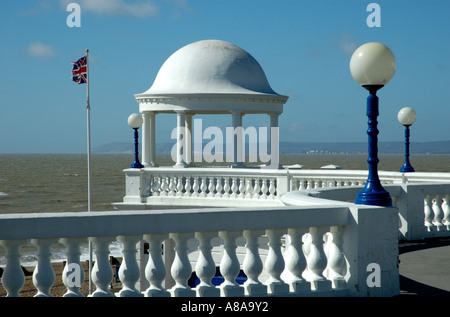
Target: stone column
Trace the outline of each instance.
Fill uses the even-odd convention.
[[[143,112],[142,141],[142,164],[146,167],[152,167],[157,166],[155,156],[156,158],[155,147],[155,112]]]
[[[267,165],[273,168],[281,168],[281,165],[279,163],[279,118],[280,113],[269,113],[270,119],[270,130],[269,134],[270,154],[271,159],[270,161],[270,165]]]
[[[232,138],[233,152],[232,162],[230,163],[230,167],[244,167],[245,156],[243,140],[243,136],[242,121],[243,113],[239,111],[232,111],[232,127],[233,131],[231,135]]]
[[[185,157],[185,161],[188,166],[190,166],[193,164],[192,159],[192,120],[193,114],[186,114],[185,117],[185,138],[184,147],[185,153],[184,151]]]
[[[177,115],[177,161],[174,167],[177,167],[182,168],[187,167],[185,160],[186,149],[184,144],[186,135],[185,130],[185,111],[183,110],[179,110],[181,111],[176,111]]]

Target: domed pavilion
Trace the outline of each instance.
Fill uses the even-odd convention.
[[[232,128],[242,127],[242,117],[247,114],[268,114],[270,118],[270,127],[278,127],[278,116],[282,113],[284,104],[288,98],[273,91],[262,68],[255,58],[238,46],[224,41],[216,40],[202,40],[185,46],[174,53],[164,62],[157,75],[152,86],[146,91],[135,96],[144,119],[142,129],[142,162],[145,167],[157,166],[155,158],[155,118],[158,113],[177,113],[177,161],[174,167],[188,167],[192,162],[192,117],[197,114],[231,114]],[[242,157],[237,157],[238,149],[243,150],[243,138],[238,135],[237,142],[233,142],[234,158],[231,166],[238,166],[239,162],[243,162]]]

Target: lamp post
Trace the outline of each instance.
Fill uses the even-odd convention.
[[[416,113],[413,108],[407,107],[403,107],[398,113],[398,120],[404,127],[405,125],[405,160],[404,165],[400,168],[400,172],[413,172],[415,171],[413,167],[411,165],[409,159],[410,154],[409,153],[409,145],[410,131],[409,127],[416,121]]]
[[[356,82],[369,91],[369,95],[367,99],[368,135],[368,176],[365,187],[359,192],[355,200],[355,204],[383,206],[392,206],[392,200],[388,192],[382,186],[378,174],[377,166],[379,161],[378,156],[378,139],[377,118],[379,114],[378,107],[378,98],[376,95],[377,91],[390,81],[396,71],[395,57],[389,48],[379,43],[371,42],[363,45],[356,49],[351,58],[350,63],[350,71]]]
[[[142,117],[138,114],[136,113],[132,113],[128,118],[128,124],[133,130],[134,128],[135,149],[135,157],[134,161],[131,165],[130,167],[133,168],[143,168],[144,166],[140,163],[138,155],[138,130],[141,126],[143,122],[143,121]]]

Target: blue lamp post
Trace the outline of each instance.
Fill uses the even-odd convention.
[[[132,114],[128,117],[128,124],[133,130],[134,128],[135,149],[135,157],[134,161],[131,165],[130,167],[133,168],[143,168],[144,166],[140,163],[138,155],[138,130],[141,126],[143,122],[142,118],[139,114],[136,113]]]
[[[415,172],[414,168],[411,165],[409,160],[410,152],[409,154],[409,149],[410,141],[409,143],[410,135],[410,131],[409,127],[416,121],[416,113],[413,108],[407,107],[403,107],[398,113],[398,120],[404,127],[405,125],[405,160],[404,165],[400,168],[400,172]]]
[[[350,70],[353,77],[360,85],[369,91],[369,95],[367,99],[368,135],[368,176],[365,187],[359,192],[355,200],[355,204],[383,206],[392,206],[392,200],[388,192],[382,186],[378,174],[378,140],[377,117],[379,116],[377,91],[391,80],[396,70],[395,57],[389,48],[379,43],[371,42],[363,45],[356,49],[351,58],[350,63]]]

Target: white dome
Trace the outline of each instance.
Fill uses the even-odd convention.
[[[151,88],[143,94],[148,95],[199,94],[276,94],[270,86],[262,68],[256,60],[248,52],[233,44],[218,40],[203,40],[184,46],[169,57],[160,69]]]

